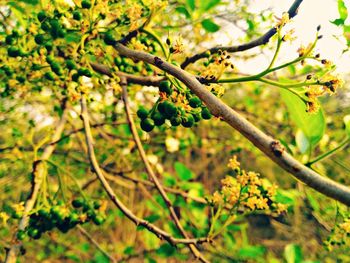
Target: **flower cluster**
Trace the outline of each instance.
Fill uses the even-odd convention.
[[[320,84],[321,85],[314,85],[307,87],[305,94],[308,99],[307,106],[307,112],[313,113],[317,112],[320,106],[317,98],[327,93],[331,95],[335,93],[338,88],[339,88],[343,85],[343,81],[339,76],[328,73],[324,75],[321,79],[317,80]]]
[[[343,219],[343,222],[335,226],[336,227],[332,230],[331,234],[325,242],[325,245],[328,250],[332,250],[335,246],[344,246],[349,245],[350,229],[350,217]]]
[[[224,206],[230,209],[245,210],[252,211],[261,210],[278,214],[282,213],[286,210],[286,206],[275,201],[277,186],[276,184],[268,185],[262,179],[258,173],[251,171],[240,170],[240,164],[237,160],[237,156],[234,156],[229,160],[228,167],[236,172],[236,177],[228,176],[221,180],[221,189],[213,193],[211,200],[213,205],[218,206]]]
[[[201,76],[203,78],[211,81],[219,79],[222,76],[226,69],[231,68],[229,69],[234,69],[234,65],[233,64],[230,60],[231,56],[225,51],[218,50],[220,51],[216,54],[215,54],[210,57],[210,55],[208,52],[208,61],[203,62],[204,68],[202,71]]]

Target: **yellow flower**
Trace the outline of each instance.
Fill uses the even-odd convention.
[[[243,170],[241,175],[238,175],[237,178],[237,182],[242,186],[244,186],[248,184],[249,178],[247,175],[247,173]]]
[[[229,160],[228,167],[231,168],[232,170],[239,169],[240,167],[240,162],[237,161],[237,156],[235,155]]]
[[[261,192],[258,188],[258,186],[254,185],[250,185],[248,189],[248,191],[250,195],[250,196],[257,195],[257,196],[261,194]]]
[[[249,179],[250,184],[255,185],[261,185],[262,183],[261,179],[259,178],[259,174],[252,171],[249,171],[247,175]]]
[[[306,111],[310,113],[317,113],[320,107],[319,102],[315,99],[313,100],[311,100],[307,102],[307,107]]]
[[[0,218],[2,221],[2,225],[6,225],[8,220],[10,217],[7,213],[3,212],[0,213]]]
[[[277,203],[276,206],[276,211],[279,215],[280,214],[286,211],[287,210],[287,206],[285,204]]]
[[[297,38],[294,36],[293,35],[295,31],[296,30],[292,29],[290,30],[283,36],[282,40],[286,42],[287,41],[291,42]]]
[[[299,47],[297,51],[299,55],[299,57],[301,57],[305,55],[307,55],[312,51],[313,47],[313,43],[311,43],[306,47],[305,47],[302,45]]]
[[[183,40],[182,42],[182,38],[181,36],[177,36],[179,37],[175,40],[175,44],[173,46],[173,52],[171,52],[175,54],[179,53],[183,53],[184,49]]]
[[[236,182],[234,178],[230,176],[226,176],[225,178],[221,180],[221,183],[223,186],[232,187],[236,185]]]
[[[347,233],[350,233],[350,219],[346,219],[343,223],[338,226]]]
[[[212,197],[212,200],[215,205],[221,205],[223,202],[223,198],[221,194],[217,191],[215,191]]]
[[[276,195],[276,191],[278,187],[277,184],[273,183],[275,184],[270,185],[272,186],[267,187],[267,195],[271,197]]]
[[[24,206],[24,202],[20,202],[19,204],[14,204],[10,206],[15,210],[16,213],[21,213],[23,212],[25,208]]]
[[[275,28],[279,28],[282,27],[290,21],[289,14],[290,13],[285,12],[283,13],[281,18],[275,17],[277,20],[277,22]]]
[[[257,209],[267,209],[269,208],[268,203],[267,205],[268,200],[267,198],[259,197],[261,198],[257,198],[256,205]]]
[[[256,206],[257,201],[257,197],[255,196],[249,198],[248,199],[245,203],[246,206],[252,210],[254,210]]]

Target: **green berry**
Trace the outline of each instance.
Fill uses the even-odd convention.
[[[46,13],[44,11],[40,11],[37,15],[37,17],[40,23],[41,22],[42,23],[47,17]]]
[[[82,14],[78,11],[74,11],[73,14],[73,19],[80,21],[82,18]]]
[[[51,27],[49,22],[47,21],[43,22],[42,21],[41,28],[41,29],[45,31],[46,32],[48,32],[49,31]]]
[[[154,121],[152,119],[148,118],[147,118],[143,120],[142,120],[140,124],[142,130],[146,132],[149,132],[153,130],[154,126]]]
[[[142,120],[146,118],[147,118],[148,114],[148,112],[144,107],[140,107],[137,112],[137,116]]]
[[[203,119],[208,120],[212,117],[212,116],[208,108],[206,107],[202,108],[202,110],[201,115]]]
[[[89,9],[91,6],[91,2],[88,0],[84,0],[81,2],[82,8],[86,9]]]
[[[7,35],[5,39],[6,44],[11,45],[15,43],[15,38],[11,35]]]
[[[92,74],[90,70],[86,68],[82,67],[78,70],[78,74],[81,76],[92,77]]]
[[[118,56],[114,58],[114,63],[118,66],[122,64],[122,60],[120,56]]]
[[[47,44],[46,42],[44,46],[48,52],[52,51],[53,49],[53,43],[51,42],[47,42]]]
[[[95,200],[93,203],[94,210],[95,209],[99,209],[101,207],[102,203],[100,200]]]
[[[164,116],[159,112],[157,112],[153,114],[152,118],[153,120],[155,125],[158,126],[162,126],[160,125],[164,124],[165,120]]]
[[[182,122],[182,118],[179,116],[175,117],[174,117],[170,119],[171,125],[174,126],[179,126],[181,123]]]
[[[39,239],[41,236],[41,232],[36,228],[29,228],[28,232],[28,236],[34,239]]]
[[[37,35],[36,35],[34,39],[36,43],[36,44],[40,45],[44,43],[45,39],[43,34],[39,34]]]
[[[82,207],[85,203],[85,200],[83,198],[79,197],[75,199],[72,201],[72,204],[74,208],[78,208]]]
[[[44,75],[44,77],[48,80],[49,80],[53,81],[55,78],[53,72],[46,72]]]
[[[105,221],[105,217],[99,214],[97,214],[92,218],[93,222],[97,225],[100,225],[104,223]]]
[[[60,65],[56,62],[55,62],[51,64],[51,70],[59,76],[61,76],[63,74],[63,70]]]
[[[190,114],[186,115],[186,116],[182,118],[182,125],[187,128],[189,128],[193,126],[195,121],[193,115],[191,114]]]
[[[200,113],[195,113],[191,114],[193,115],[195,122],[199,122],[202,118]]]
[[[10,46],[7,51],[8,52],[8,56],[11,57],[16,57],[20,55],[20,51],[19,48],[12,46]]]
[[[66,65],[69,70],[77,69],[75,68],[77,67],[75,62],[74,61],[74,60],[69,59],[67,60],[66,61]]]
[[[193,97],[189,99],[189,104],[192,108],[196,108],[200,106],[201,105],[201,101],[197,96],[193,96]]]
[[[172,93],[171,85],[170,81],[163,81],[161,82],[160,82],[159,86],[159,90],[162,92],[164,92],[169,95],[173,94]]]
[[[17,235],[16,236],[18,240],[23,240],[26,236],[26,235],[25,231],[21,230],[18,230]]]
[[[164,104],[164,112],[165,117],[167,117],[169,119],[177,114],[177,110],[176,106],[172,103],[168,101],[165,101]]]
[[[110,31],[106,33],[104,37],[104,42],[108,45],[115,45],[117,42],[114,37],[112,33],[112,31],[111,33]]]

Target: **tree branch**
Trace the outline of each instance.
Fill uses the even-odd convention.
[[[160,58],[144,52],[132,50],[118,43],[114,47],[121,55],[146,62],[154,65],[180,80],[200,98],[214,115],[222,119],[248,139],[258,148],[282,168],[293,175],[299,180],[303,182],[317,191],[323,194],[350,206],[350,189],[347,187],[321,175],[310,169],[302,164],[287,152],[279,141],[272,138],[256,127],[202,86],[195,76],[165,61]]]
[[[224,51],[225,50],[232,53],[239,52],[251,49],[258,46],[263,45],[269,42],[270,38],[275,35],[277,31],[275,27],[273,27],[263,35],[260,37],[250,42],[240,45],[234,46],[218,47],[214,47],[207,50],[203,52],[187,58],[185,60],[181,65],[181,68],[186,68],[189,64],[193,63],[202,58],[206,57],[206,54],[209,50],[211,54],[217,53],[220,50]],[[290,19],[291,18],[297,15],[298,9],[303,0],[295,0],[291,7],[290,7],[288,11]]]
[[[125,78],[121,78],[122,96],[125,105],[125,109],[129,126],[133,136],[136,145],[141,158],[145,166],[147,172],[164,201],[168,208],[170,215],[176,226],[184,238],[188,238],[188,235],[182,226],[173,206],[166,193],[154,172],[151,166],[148,161],[147,157],[138,134],[135,124],[131,115],[131,112],[128,100],[127,89],[127,83]],[[189,247],[194,256],[199,259],[203,262],[208,262],[200,252],[196,246],[192,244],[189,244]]]
[[[86,100],[84,96],[82,96],[81,101],[81,109],[82,107],[81,118],[82,118],[85,130],[85,134],[86,144],[88,148],[88,155],[90,162],[91,166],[101,183],[104,189],[108,195],[111,201],[120,209],[123,214],[133,222],[134,222],[136,226],[141,226],[145,228],[156,235],[159,239],[164,239],[173,245],[180,244],[198,244],[210,241],[206,238],[197,238],[189,239],[185,238],[183,239],[175,238],[167,232],[159,228],[153,224],[145,220],[138,217],[122,203],[116,195],[104,176],[102,171],[98,163],[94,152],[93,139],[91,131],[87,107]]]
[[[119,71],[115,74],[121,78],[126,78],[128,83],[132,83],[137,84],[148,86],[158,86],[161,81],[165,79],[164,77],[146,76],[138,76],[130,74],[124,73]],[[101,74],[109,76],[109,77],[113,77],[112,71],[106,66],[98,63],[90,62],[91,67],[97,72]]]

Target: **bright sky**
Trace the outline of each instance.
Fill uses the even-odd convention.
[[[318,41],[316,48],[317,52],[320,53],[322,58],[327,58],[333,61],[337,66],[337,72],[342,73],[350,73],[350,50],[342,56],[342,52],[345,47],[345,38],[336,39],[334,36],[342,36],[342,29],[334,25],[329,22],[339,17],[336,0],[304,0],[300,6],[298,15],[292,19],[293,21],[290,27],[295,28],[295,35],[298,38],[291,44],[284,45],[284,47],[281,51],[281,58],[295,58],[297,48],[302,44],[306,45],[314,39],[317,25],[321,25],[321,29],[320,33],[324,37]],[[276,15],[280,17],[282,13],[289,9],[294,0],[252,0],[251,9],[257,12],[272,7]],[[256,67],[258,61],[252,61],[250,63],[246,63],[239,69],[246,71],[251,72]],[[350,12],[350,0],[346,0],[344,1]],[[350,23],[350,19],[348,18],[346,23]],[[266,62],[261,61],[259,62],[265,64]]]

